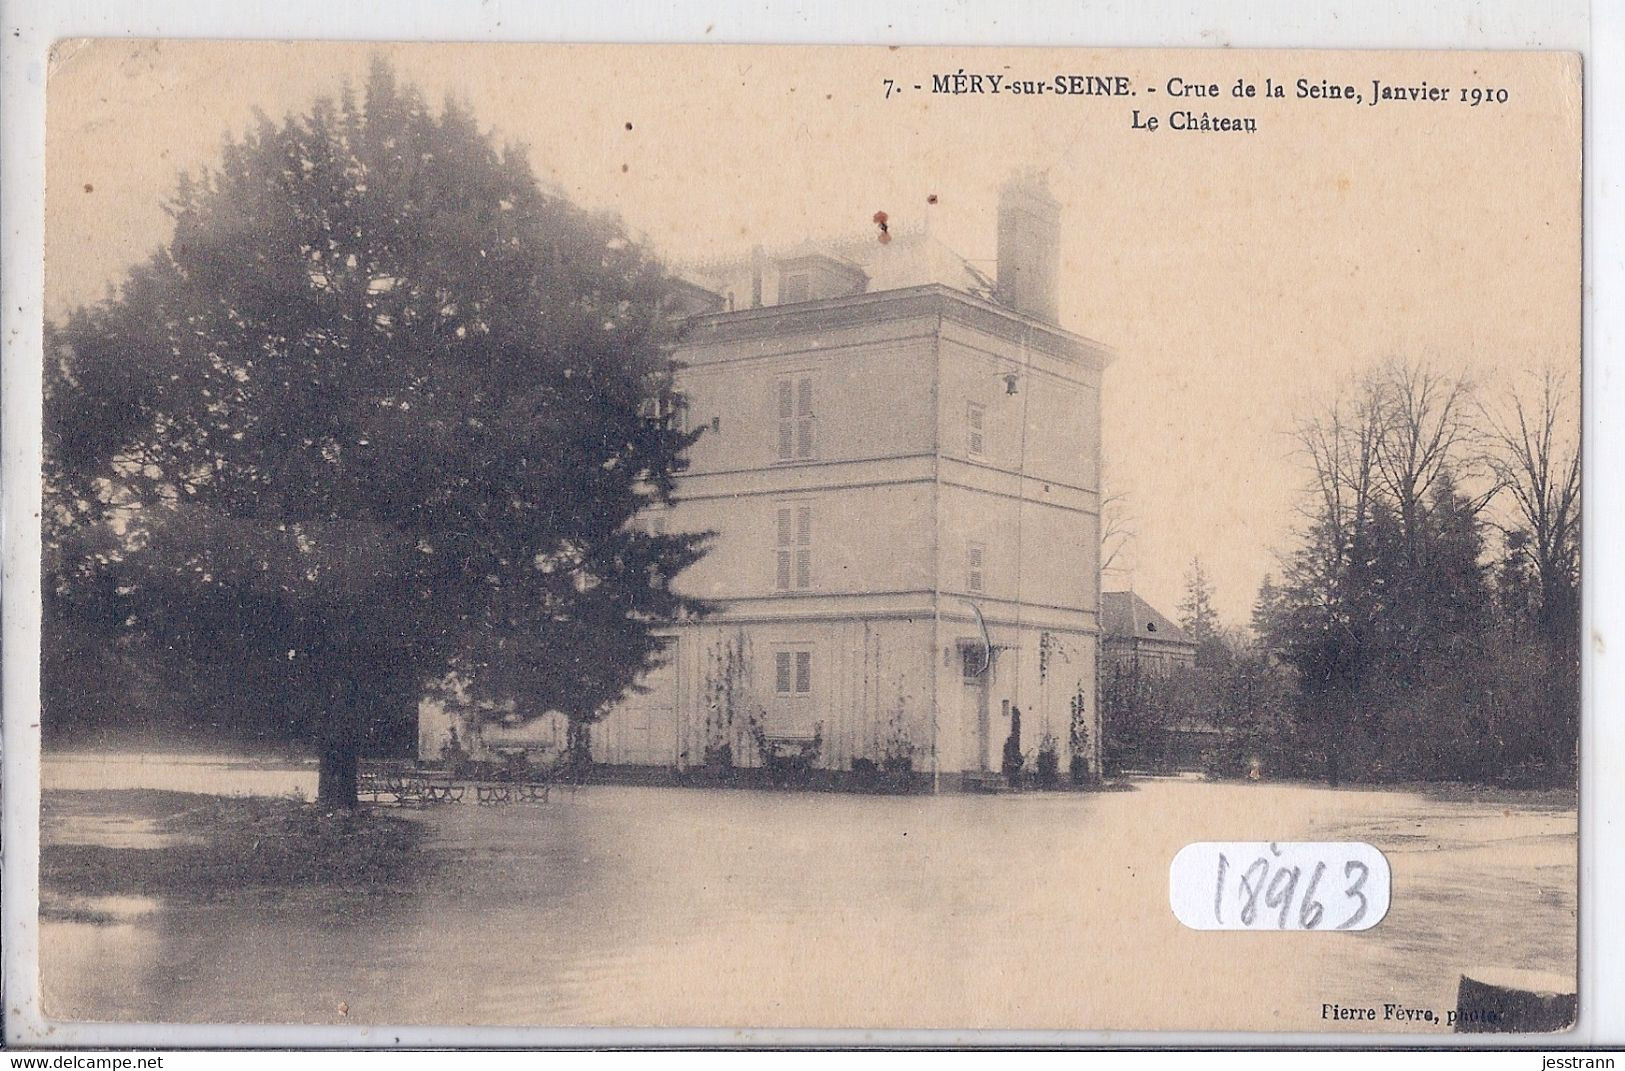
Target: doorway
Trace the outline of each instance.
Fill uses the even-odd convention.
[[[990,770],[989,757],[991,744],[990,703],[991,680],[993,673],[993,651],[978,641],[962,641],[958,644],[961,658],[963,706],[967,723],[972,727],[970,736],[974,750],[974,766],[968,767],[982,773]]]

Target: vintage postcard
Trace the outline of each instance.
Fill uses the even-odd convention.
[[[1580,552],[1581,68],[1574,53],[1210,51],[62,40],[48,78],[38,1016],[51,1023],[1317,1032],[1428,1036],[1565,1031],[1576,1019]]]

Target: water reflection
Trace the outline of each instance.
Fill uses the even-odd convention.
[[[432,850],[449,861],[430,878],[375,894],[249,892],[217,903],[172,904],[132,925],[94,927],[47,921],[42,938],[47,1007],[54,1016],[202,1021],[769,1026],[970,1026],[1321,1029],[1320,1003],[1398,1000],[1449,1008],[1463,957],[1572,973],[1574,962],[1574,812],[1427,800],[1413,794],[1150,781],[1133,793],[908,799],[599,786],[542,806],[453,806],[423,812]],[[1190,840],[1366,839],[1388,852],[1397,883],[1390,918],[1365,934],[1203,934],[1183,929],[1167,909],[1167,860]]]

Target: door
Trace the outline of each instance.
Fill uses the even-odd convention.
[[[960,648],[962,672],[963,700],[966,722],[970,727],[971,746],[974,750],[973,762],[968,768],[984,772],[990,770],[989,761],[991,731],[989,706],[990,682],[992,674],[991,651],[979,641],[961,641]]]
[[[614,733],[617,754],[611,761],[640,766],[668,767],[676,763],[676,690],[675,641],[668,641],[666,662],[649,673],[641,682],[648,691],[632,694],[624,708],[611,713],[610,718],[619,720]]]
[[[813,650],[809,645],[779,646],[774,652],[774,694],[771,718],[766,729],[769,737],[798,738],[811,738],[816,730],[813,697]]]

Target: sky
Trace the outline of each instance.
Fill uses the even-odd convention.
[[[1578,375],[1580,357],[1579,100],[1576,62],[1559,54],[1202,52],[715,46],[598,46],[102,41],[59,44],[48,81],[46,316],[101,298],[171,233],[162,202],[182,170],[202,171],[260,109],[276,118],[363,81],[371,55],[384,55],[431,100],[462,99],[498,140],[526,144],[536,171],[586,207],[612,209],[667,258],[679,263],[814,238],[864,234],[878,209],[899,227],[922,226],[991,274],[997,188],[1018,167],[1043,171],[1063,210],[1061,323],[1114,350],[1102,393],[1106,490],[1122,494],[1133,539],[1105,586],[1133,588],[1174,617],[1192,558],[1201,558],[1226,623],[1245,625],[1259,584],[1290,546],[1307,474],[1293,455],[1290,426],[1358,372],[1388,358],[1420,359],[1470,375],[1489,399],[1499,397],[1548,365]],[[932,75],[964,71],[1040,80],[1071,72],[1127,77],[1134,97],[930,93]],[[1254,134],[1172,132],[1172,111],[1255,117]],[[1370,103],[1372,82],[1449,88],[1447,101]],[[1357,87],[1361,103],[1295,97],[1297,79]],[[1262,88],[1267,77],[1288,87],[1283,100],[1232,97],[1237,78]],[[1507,90],[1507,103],[1470,107],[1454,98],[1468,85]],[[1220,87],[1217,98],[1169,98],[1172,81]]]

